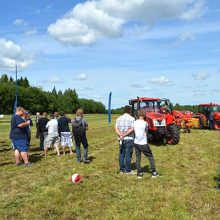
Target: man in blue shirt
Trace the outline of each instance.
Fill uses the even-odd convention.
[[[21,165],[20,157],[22,158],[26,166],[29,166],[30,164],[29,160],[28,159],[28,131],[26,127],[29,126],[30,122],[29,120],[25,121],[22,117],[23,113],[24,115],[24,110],[22,107],[18,107],[17,106],[15,116],[14,114],[11,120],[11,125],[10,138],[12,142],[13,146],[16,165]]]

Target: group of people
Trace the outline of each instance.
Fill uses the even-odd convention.
[[[73,154],[73,144],[72,137],[75,142],[76,152],[76,156],[77,162],[89,163],[90,161],[88,158],[88,143],[86,135],[86,130],[88,129],[88,125],[87,121],[83,118],[83,114],[84,114],[82,109],[78,109],[76,112],[76,116],[72,121],[70,118],[66,117],[64,113],[60,113],[56,112],[50,115],[49,120],[45,111],[41,117],[39,113],[36,114],[36,119],[37,133],[36,137],[40,139],[40,149],[44,151],[46,156],[50,147],[54,145],[54,149],[59,156],[60,154],[59,144],[62,146],[63,155],[65,155],[65,147],[68,146],[71,154]],[[30,144],[31,132],[32,121],[27,112],[21,107],[17,107],[16,111],[11,120],[11,126],[10,137],[14,151],[16,165],[20,165],[24,163],[27,167],[31,165],[28,158],[28,153]],[[84,154],[82,159],[81,155],[81,151],[80,147],[82,143],[84,150]],[[72,134],[69,127],[69,126],[70,122],[72,126]]]
[[[156,170],[154,158],[151,150],[148,143],[147,139],[148,125],[145,120],[146,114],[144,109],[140,109],[138,112],[138,120],[131,116],[131,106],[124,106],[124,114],[117,119],[115,126],[115,130],[118,136],[119,144],[119,163],[120,173],[133,174],[137,174],[137,178],[142,178],[143,174],[141,166],[141,152],[149,159],[152,172],[152,178],[155,178],[159,176]],[[131,165],[131,161],[133,152],[133,148],[135,148],[136,158],[136,164],[137,172],[133,171]]]

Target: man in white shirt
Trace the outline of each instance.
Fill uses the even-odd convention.
[[[151,150],[148,144],[147,139],[147,135],[148,125],[146,121],[145,122],[146,113],[144,109],[140,109],[138,112],[138,121],[137,119],[134,123],[134,127],[135,135],[134,144],[136,155],[136,160],[137,176],[138,178],[142,178],[143,177],[143,173],[141,169],[141,153],[142,153],[149,159],[152,172],[152,178],[157,178],[155,177],[159,176],[156,171],[155,163],[153,155]]]
[[[124,114],[117,119],[116,122],[115,126],[115,130],[118,135],[119,143],[119,162],[120,172],[126,173],[129,174],[134,174],[134,171],[131,170],[131,161],[133,150],[134,136],[134,132],[133,126],[135,119],[130,115],[131,113],[131,107],[129,106],[125,106],[124,110]]]
[[[46,128],[48,129],[48,134],[46,138],[45,143],[44,149],[45,151],[45,155],[47,154],[48,148],[50,148],[51,145],[54,145],[55,148],[58,156],[60,155],[59,150],[59,146],[58,148],[60,140],[58,132],[58,123],[57,119],[55,119],[53,114],[51,114],[50,117],[51,120],[46,124]]]

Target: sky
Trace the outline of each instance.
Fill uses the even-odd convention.
[[[137,97],[149,97],[168,98],[174,103],[194,105],[211,102],[220,103],[220,0],[95,0],[91,1],[69,0],[46,0],[42,1],[32,0],[0,0],[0,74],[7,74],[15,79],[15,63],[18,67],[18,77],[27,77],[31,85],[39,87],[46,91],[51,91],[54,86],[57,90],[75,89],[79,97],[100,101],[107,106],[109,93],[112,92],[112,108],[117,108],[128,104],[128,100]]]

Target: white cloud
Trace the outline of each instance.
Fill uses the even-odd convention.
[[[24,34],[28,36],[33,35],[37,33],[37,29],[33,28],[34,29],[31,29],[25,32]]]
[[[61,77],[57,76],[52,76],[52,77],[46,80],[41,81],[45,83],[51,83],[56,84],[63,83],[63,79],[62,81]]]
[[[182,32],[179,37],[180,41],[185,41],[189,40],[192,41],[196,39],[195,35],[193,33],[189,32],[185,31],[187,32]]]
[[[24,50],[23,52],[22,48],[18,45],[9,40],[3,39],[5,38],[0,38],[0,49],[1,47],[0,54],[0,68],[10,70],[14,70],[15,68],[16,63],[18,68],[18,69],[22,70],[26,68],[33,63],[33,55],[28,55]]]
[[[56,39],[64,43],[72,45],[78,45],[82,44],[86,45],[94,43],[101,37],[115,38],[122,36],[124,25],[133,23],[135,28],[137,28],[136,24],[141,22],[147,25],[151,25],[157,21],[167,19],[180,19],[191,20],[201,16],[204,9],[204,0],[171,0],[173,1],[165,0],[129,0],[131,1],[123,0],[96,0],[92,1],[86,1],[86,2],[77,4],[73,9],[55,22],[49,25],[48,30],[49,34]]]
[[[130,85],[132,88],[141,89],[141,91],[148,91],[153,90],[149,87],[147,87],[137,83],[134,83]]]
[[[103,98],[99,95],[93,95],[93,98],[98,99],[100,99]]]
[[[136,83],[134,83],[130,85],[131,87],[136,88],[143,88],[143,85]]]
[[[194,74],[192,75],[195,80],[207,80],[205,79],[209,78],[210,74],[209,76],[209,73],[203,72],[199,72],[201,73]]]
[[[153,89],[149,87],[142,87],[141,90],[144,91],[151,91]]]
[[[191,1],[192,2],[194,2],[194,4],[191,8],[190,6],[189,9],[183,13],[181,17],[183,18],[181,19],[191,20],[195,18],[199,17],[203,14],[205,7],[205,5],[204,0],[198,0],[196,1]],[[189,4],[190,4],[190,1],[189,1],[188,0]]]
[[[17,26],[26,26],[27,24],[27,22],[25,20],[21,19],[17,19],[15,20],[14,20],[13,24]]]
[[[80,74],[76,76],[73,80],[87,80],[88,76],[85,74]]]
[[[150,83],[159,85],[164,86],[169,86],[173,85],[173,82],[167,78],[163,76],[161,76],[159,77],[150,79],[149,81]]]

